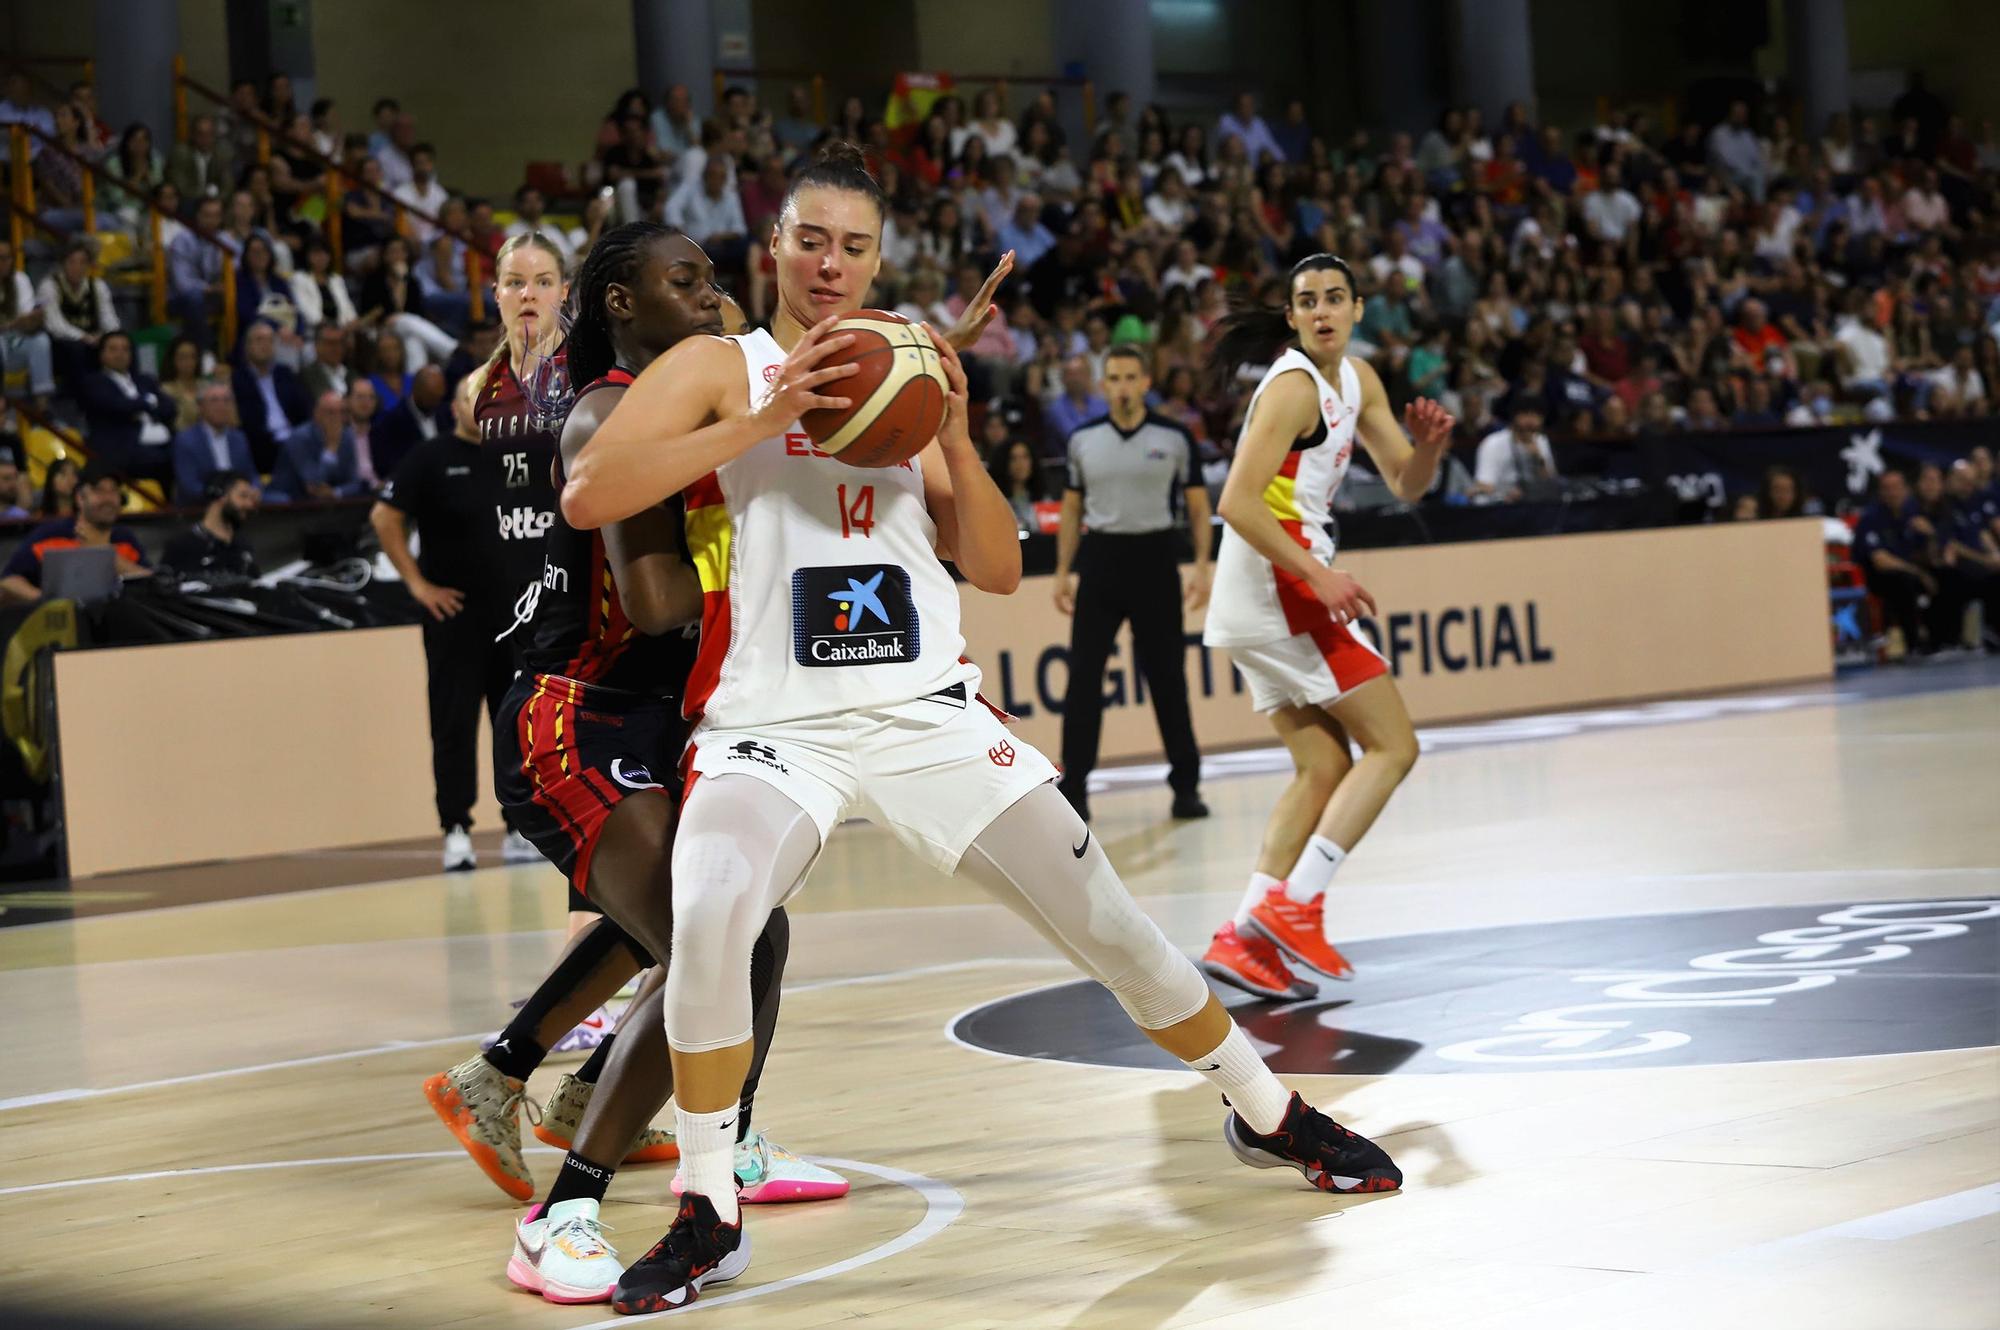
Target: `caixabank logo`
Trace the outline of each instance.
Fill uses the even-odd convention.
[[[791,577],[795,660],[802,666],[834,667],[915,661],[920,653],[919,626],[906,569],[893,565],[862,565],[798,569]]]
[[[1222,988],[1234,1016],[1279,1072],[1348,1074],[1504,1072],[1724,1064],[1850,1057],[1990,1046],[2000,1037],[2000,898],[1771,907],[1556,922],[1341,942],[1356,972],[1350,982],[1325,981],[1317,998],[1277,1005]],[[954,1038],[992,1052],[1091,1064],[1172,1069],[1180,1065],[1140,1035],[1105,989],[1093,983],[1068,983],[985,1004],[953,1021]]]

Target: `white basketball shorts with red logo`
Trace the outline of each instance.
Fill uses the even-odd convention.
[[[1285,706],[1329,706],[1359,686],[1388,672],[1386,661],[1360,630],[1334,621],[1324,609],[1307,630],[1270,643],[1251,646],[1232,645],[1226,648],[1232,661],[1249,686],[1253,710],[1265,714]]]
[[[923,860],[951,874],[976,837],[1003,812],[1037,786],[1057,779],[1057,769],[1041,752],[1010,734],[999,714],[977,695],[977,673],[971,680],[887,711],[856,711],[771,724],[747,730],[696,729],[682,764],[689,781],[686,798],[694,797],[699,779],[741,774],[760,780],[783,792],[815,821],[823,841],[844,818],[861,817],[884,827]]]

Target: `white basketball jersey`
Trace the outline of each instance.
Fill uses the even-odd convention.
[[[1290,537],[1323,564],[1331,565],[1335,547],[1326,531],[1332,500],[1350,465],[1362,395],[1359,377],[1349,360],[1342,358],[1337,392],[1303,351],[1291,347],[1276,359],[1257,386],[1245,416],[1245,434],[1264,390],[1283,373],[1303,372],[1311,376],[1320,404],[1323,428],[1310,439],[1295,440],[1287,458],[1264,492],[1264,502]],[[1206,645],[1260,645],[1289,637],[1326,618],[1326,610],[1302,581],[1279,570],[1232,529],[1225,528],[1218,553],[1213,591],[1203,636]]]
[[[705,595],[700,647],[683,708],[705,728],[737,729],[850,711],[891,709],[964,681],[976,681],[978,671],[964,662],[957,586],[934,552],[937,530],[926,507],[919,462],[864,470],[822,453],[796,421],[685,490],[687,544]],[[766,331],[731,337],[743,354],[750,398],[754,405],[775,379],[786,354]]]

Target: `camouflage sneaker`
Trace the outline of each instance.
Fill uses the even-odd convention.
[[[485,1174],[508,1195],[522,1202],[533,1200],[536,1188],[521,1153],[520,1114],[524,1107],[533,1121],[540,1121],[540,1109],[525,1096],[525,1082],[504,1075],[479,1054],[424,1081],[424,1095],[435,1112]]]
[[[545,1144],[568,1151],[578,1133],[595,1086],[564,1073],[560,1078],[544,1113],[534,1129],[534,1135]],[[680,1154],[672,1131],[649,1126],[642,1130],[622,1160],[623,1165],[677,1160]]]

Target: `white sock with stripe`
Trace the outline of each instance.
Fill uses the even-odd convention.
[[[1347,851],[1325,837],[1314,834],[1285,882],[1286,895],[1293,901],[1302,904],[1309,903],[1323,894],[1346,855]]]
[[[1250,875],[1247,888],[1232,919],[1239,930],[1250,925],[1250,911],[1272,889],[1280,886],[1280,880],[1262,872],[1254,872]]]
[[[680,1150],[680,1172],[686,1191],[708,1197],[720,1219],[727,1223],[737,1223],[741,1219],[734,1165],[738,1105],[709,1113],[691,1114],[676,1105],[676,1140]]]
[[[1264,1063],[1241,1029],[1232,1023],[1229,1033],[1218,1047],[1205,1056],[1185,1063],[1190,1069],[1202,1075],[1225,1095],[1234,1109],[1252,1129],[1261,1135],[1269,1135],[1281,1125],[1290,1101],[1290,1094]]]

